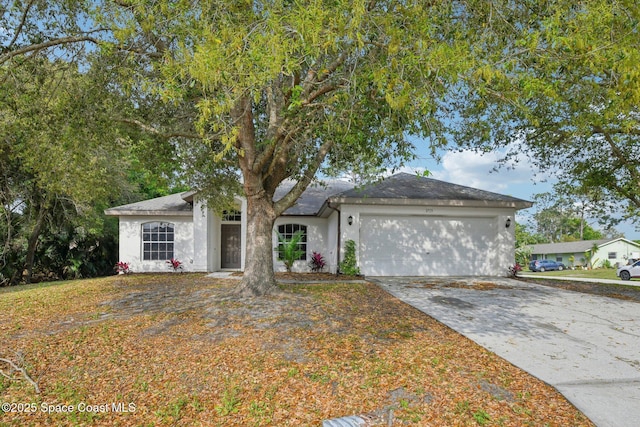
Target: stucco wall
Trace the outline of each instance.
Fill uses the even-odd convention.
[[[127,216],[125,217],[120,217],[119,226],[119,261],[130,263],[130,267],[133,272],[146,272],[169,271],[166,261],[148,261],[142,260],[142,224],[150,222],[157,221],[173,223],[175,236],[174,245],[174,257],[183,263],[184,271],[207,271],[194,269],[194,244],[193,221],[191,217],[181,216],[160,216],[156,217],[142,216]]]
[[[286,224],[298,224],[307,226],[307,261],[296,261],[291,271],[302,272],[310,271],[308,264],[313,251],[321,253],[327,260],[331,255],[330,251],[336,249],[328,248],[327,242],[328,228],[328,223],[327,219],[314,217],[291,217],[287,216],[276,219],[274,227],[273,236],[273,247],[276,248],[278,243],[277,229],[279,225]],[[283,262],[278,260],[276,251],[274,250],[273,255],[274,271],[287,271]],[[324,271],[330,271],[327,267]]]

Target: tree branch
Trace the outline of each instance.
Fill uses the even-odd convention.
[[[30,0],[28,4],[26,6],[19,25],[15,32],[14,36],[7,46],[7,50],[11,50],[13,46],[17,40],[26,22],[27,17],[31,8],[35,2],[35,0]]]
[[[274,204],[274,209],[277,215],[279,216],[295,202],[309,186],[321,164],[325,161],[324,160],[334,144],[334,140],[326,140],[320,147],[314,159],[303,173],[303,177],[296,183],[290,191]]]
[[[325,94],[329,93],[336,90],[341,86],[332,84],[327,84],[322,86],[317,90],[310,94],[307,99],[303,100],[302,103],[303,106],[312,106],[313,101]]]
[[[201,135],[195,133],[183,132],[173,132],[165,133],[152,126],[135,119],[120,118],[115,120],[124,123],[134,125],[147,132],[161,137],[166,139],[173,138],[203,139]]]
[[[23,47],[6,53],[0,56],[0,65],[15,57],[29,53],[46,49],[51,47],[84,42],[89,42],[97,44],[98,40],[88,35],[95,32],[106,31],[105,29],[97,29],[78,36],[70,36],[53,39],[44,42]]]
[[[11,371],[15,371],[18,372],[22,375],[23,379],[30,383],[38,394],[40,393],[40,389],[38,385],[29,375],[24,368],[17,366],[13,361],[4,358],[0,358],[0,361],[9,365]],[[0,375],[12,381],[20,379],[14,377],[10,374],[6,374],[4,371],[0,370]]]
[[[592,128],[594,132],[602,135],[609,146],[613,155],[617,160],[620,165],[618,166],[627,170],[632,180],[638,185],[640,185],[640,172],[635,168],[635,164],[630,162],[626,154],[621,150],[607,131],[597,125]],[[618,183],[617,180],[613,180],[612,185],[615,189],[625,196],[635,205],[640,208],[640,198],[635,192],[631,192],[623,186]],[[633,189],[637,188],[635,185]]]

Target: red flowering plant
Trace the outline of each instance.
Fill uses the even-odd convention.
[[[177,259],[171,258],[171,259],[166,261],[166,262],[171,270],[172,269],[174,272],[181,271],[183,268],[183,263]]]
[[[508,270],[509,276],[514,278],[517,277],[518,274],[521,270],[522,272],[522,266],[518,263],[517,263],[512,266],[510,266]]]
[[[319,253],[314,251],[312,254],[311,259],[309,263],[309,266],[313,272],[319,272],[323,270],[326,265],[326,262],[323,256]]]
[[[118,261],[120,262],[117,262],[114,268],[118,274],[129,274],[131,273],[130,264],[126,262]]]

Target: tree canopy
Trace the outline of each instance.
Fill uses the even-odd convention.
[[[511,148],[506,160],[524,156],[545,171],[557,173],[562,181],[575,184],[587,194],[595,189],[610,201],[617,202],[632,220],[637,220],[640,209],[640,154],[637,141],[640,134],[640,73],[637,66],[640,56],[640,5],[632,1],[593,0],[580,2],[558,0],[550,2],[528,1],[514,3],[511,8],[496,9],[487,31],[480,33],[489,49],[478,51],[486,59],[470,78],[455,105],[459,113],[454,134],[459,144],[483,150],[501,146]],[[492,9],[497,5],[510,2],[490,2],[486,7]]]
[[[255,296],[274,291],[272,229],[276,217],[290,207],[318,174],[334,175],[346,170],[367,178],[412,158],[414,150],[406,135],[416,136],[434,150],[454,139],[460,146],[486,150],[509,146],[507,160],[523,153],[542,168],[558,172],[584,194],[597,193],[600,200],[621,201],[630,216],[640,211],[638,151],[640,83],[638,26],[640,7],[633,1],[487,1],[309,0],[116,0],[112,2],[31,0],[1,4],[0,59],[2,84],[7,88],[2,113],[4,142],[23,136],[23,145],[4,144],[2,155],[13,160],[5,175],[13,180],[28,172],[30,184],[42,175],[41,185],[67,194],[88,189],[65,177],[77,161],[95,165],[99,173],[87,179],[109,178],[108,152],[122,145],[129,148],[123,158],[135,167],[131,174],[161,192],[162,180],[181,182],[181,175],[213,206],[230,203],[237,193],[246,197],[248,224],[245,274],[239,292]],[[288,178],[296,183],[284,197],[274,201],[275,189]],[[40,86],[18,79],[27,91],[20,93],[14,76],[30,74],[42,82]],[[160,177],[150,176],[144,166],[134,166],[152,160],[160,164]],[[55,76],[63,91],[43,91]],[[88,150],[75,151],[86,138]],[[40,159],[32,154],[39,149],[48,156]],[[95,138],[101,131],[105,135],[102,145]],[[24,155],[7,154],[24,148]],[[96,78],[101,84],[91,86],[90,78]],[[64,80],[59,72],[70,69]]]
[[[89,14],[91,1],[21,1],[0,3],[0,229],[2,245],[0,249],[0,285],[30,281],[37,269],[39,280],[108,274],[112,269],[116,255],[117,226],[104,218],[103,209],[115,202],[125,203],[139,199],[141,191],[156,197],[151,188],[159,189],[164,186],[158,172],[151,178],[147,162],[139,160],[148,158],[144,142],[150,142],[151,137],[134,132],[115,120],[115,112],[130,109],[134,100],[123,93],[107,89],[113,80],[105,59],[97,56],[97,42],[109,32],[92,24]],[[155,140],[153,153],[163,146]]]
[[[217,179],[217,197],[233,184],[222,186],[221,182],[238,182],[241,175],[243,193],[247,199],[248,237],[245,273],[241,289],[246,294],[264,294],[274,289],[272,257],[272,231],[274,219],[294,203],[319,171],[330,175],[349,168],[364,176],[412,157],[414,147],[405,138],[407,133],[423,137],[434,147],[445,142],[443,101],[448,89],[471,67],[469,42],[472,28],[467,25],[463,3],[375,1],[233,1],[211,0],[194,2],[154,1],[119,1],[104,10],[101,22],[115,28],[116,51],[140,57],[147,87],[172,103],[185,105],[185,113],[195,120],[182,128],[184,132],[197,132],[201,138],[182,138],[183,151],[208,160],[210,175],[198,174],[201,189],[213,187],[207,183]],[[281,200],[274,200],[275,189],[287,178],[297,182]],[[172,133],[163,126],[154,127],[160,133]]]

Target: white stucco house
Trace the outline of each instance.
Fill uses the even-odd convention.
[[[304,253],[294,266],[296,271],[308,271],[308,261],[313,251],[321,253],[327,261],[326,271],[336,273],[343,257],[345,241],[352,240],[356,243],[358,265],[363,275],[374,276],[398,275],[409,276],[469,276],[480,275],[503,276],[514,261],[515,241],[514,232],[516,211],[530,207],[533,203],[520,199],[401,172],[374,184],[358,188],[343,181],[328,181],[310,186],[297,203],[276,220],[273,235],[274,248],[278,245],[277,230],[286,237],[301,229],[305,236],[300,245]],[[246,202],[237,197],[237,209],[219,216],[208,210],[192,191],[107,209],[106,214],[119,217],[119,260],[129,263],[134,272],[167,271],[166,260],[172,258],[182,261],[187,271],[212,272],[222,270],[242,270],[245,263],[246,231]],[[283,272],[284,266],[274,249],[274,269]],[[286,183],[276,195],[281,197],[286,189]]]
[[[563,263],[568,267],[591,267],[596,268],[604,266],[607,261],[613,266],[620,266],[625,265],[631,260],[636,259],[640,259],[640,244],[623,238],[593,240],[553,243],[531,245],[532,259],[549,259]],[[586,251],[591,251],[594,246],[598,249],[591,256],[591,266],[587,265],[589,258]]]

